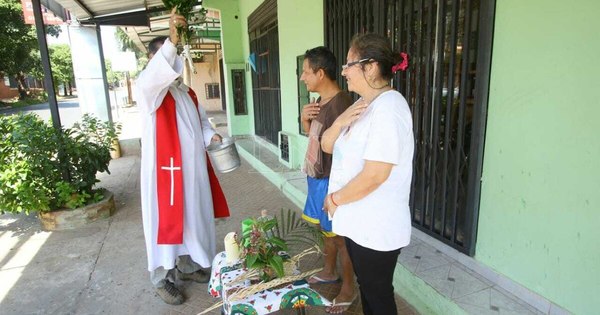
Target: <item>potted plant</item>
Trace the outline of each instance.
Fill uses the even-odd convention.
[[[322,244],[322,235],[320,231],[302,220],[296,218],[296,212],[289,209],[285,212],[281,209],[279,216],[271,217],[263,210],[260,217],[256,218],[248,218],[242,222],[242,235],[241,239],[242,253],[242,258],[246,267],[251,270],[258,269],[258,274],[261,281],[266,282],[276,278],[281,278],[290,274],[290,268],[285,268],[285,264],[291,257],[284,252],[288,250],[288,244],[307,244],[313,246]]]
[[[109,122],[105,122],[87,114],[83,116],[81,121],[70,128],[63,128],[58,132],[50,123],[42,121],[35,113],[0,117],[0,213],[29,213],[33,211],[39,211],[44,225],[44,214],[70,209],[83,208],[105,200],[112,200],[112,194],[95,188],[97,172],[109,172],[110,150],[120,130],[120,126]],[[94,215],[85,214],[84,222],[96,220]],[[60,228],[55,221],[53,226],[44,226],[49,229]],[[108,216],[113,211],[109,209]]]

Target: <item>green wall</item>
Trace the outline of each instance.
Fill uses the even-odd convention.
[[[298,108],[297,63],[296,59],[298,55],[303,55],[307,49],[324,45],[323,0],[287,1],[278,1],[279,44],[280,48],[280,72],[282,119],[282,130],[293,135],[290,151],[291,151],[292,165],[297,169],[302,163],[307,145],[307,137],[298,134],[298,119],[299,113]]]
[[[248,47],[248,39],[247,30],[244,34],[244,25],[247,25],[247,15],[244,15],[244,10],[248,10],[248,5],[254,3],[256,7],[262,1],[238,0],[205,0],[203,3],[205,7],[220,10],[222,31],[221,38],[222,49],[224,60],[224,66],[225,82],[227,93],[226,97],[227,107],[228,126],[230,135],[235,135],[248,134],[252,127],[253,122],[252,109],[252,97],[247,98],[248,115],[235,115],[233,105],[233,93],[231,77],[231,69],[245,69]],[[251,97],[251,79],[247,74],[246,79],[246,87]]]
[[[600,109],[597,90],[600,85],[600,18],[600,2],[593,0],[563,1],[523,0],[502,0],[497,2],[488,114],[476,259],[576,314],[597,314],[600,285],[600,143]]]
[[[282,118],[282,130],[291,135],[291,144],[292,166],[298,168],[302,162],[307,144],[307,138],[298,134],[297,78],[296,73],[296,57],[303,54],[307,49],[324,44],[323,23],[323,0],[308,0],[306,1],[278,1],[278,17],[280,56],[280,75]],[[264,1],[261,0],[204,0],[204,6],[221,10],[222,28],[222,41],[225,67],[224,68],[226,78],[228,123],[231,135],[254,134],[254,115],[252,95],[252,80],[250,71],[246,71],[246,88],[248,115],[234,115],[233,108],[230,70],[249,67],[247,63],[249,52],[249,43],[247,23],[248,16]],[[307,17],[312,17],[311,21],[307,23]]]

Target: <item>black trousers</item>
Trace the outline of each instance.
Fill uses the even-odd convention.
[[[401,249],[390,251],[378,251],[367,248],[357,244],[349,238],[345,238],[346,246],[356,274],[361,296],[363,312],[366,315],[393,315],[397,314],[393,284],[393,275]]]

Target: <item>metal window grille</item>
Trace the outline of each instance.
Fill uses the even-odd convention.
[[[279,150],[280,148],[280,156],[284,161],[289,162],[289,139],[288,135],[281,133],[279,133],[280,137]]]
[[[239,69],[231,70],[232,74],[234,106],[235,115],[246,115],[247,113],[246,95],[245,80],[245,75],[244,70]]]
[[[207,83],[206,85],[205,83],[206,95],[207,99],[216,99],[220,98],[220,94],[219,85],[218,83]]]
[[[268,141],[274,144],[278,144],[278,133],[281,129],[281,110],[279,68],[279,48],[278,35],[277,4],[277,0],[266,0],[248,17],[248,28],[250,44],[250,53],[255,57],[255,68],[251,68],[254,111],[255,134],[264,138]]]
[[[470,255],[474,255],[479,200],[483,139],[485,128],[493,22],[495,0],[324,0],[325,12],[325,34],[327,46],[337,55],[340,66],[344,62],[352,35],[370,31],[388,36],[394,49],[408,53],[410,57],[409,71],[397,73],[393,80],[393,86],[405,96],[411,108],[415,138],[415,156],[413,162],[414,169],[410,204],[414,226],[457,249]],[[340,83],[346,88],[345,79]]]

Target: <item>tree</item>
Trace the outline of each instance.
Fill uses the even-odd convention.
[[[56,89],[61,84],[63,84],[64,90],[64,95],[67,95],[67,87],[71,83],[74,76],[73,71],[73,65],[72,61],[71,50],[69,46],[64,44],[58,44],[56,45],[52,45],[49,47],[50,53],[50,57],[54,83]]]
[[[27,87],[25,83],[25,75],[33,69],[42,65],[32,58],[32,51],[38,50],[38,45],[35,27],[31,25],[25,24],[22,13],[21,1],[17,0],[0,0],[0,34],[0,75],[9,75],[14,76],[18,83],[19,94],[21,99],[25,98]],[[46,27],[47,34],[57,36],[60,32],[60,28],[54,26]]]
[[[137,60],[137,70],[133,72],[129,72],[132,77],[136,77],[145,67],[148,61],[146,54],[133,42],[126,31],[121,27],[117,27],[115,33],[115,38],[118,44],[121,51],[130,51],[134,52]]]
[[[113,89],[114,87],[118,85],[120,81],[124,79],[124,77],[122,73],[118,73],[113,71],[112,68],[112,64],[110,60],[105,60],[105,64],[106,70],[107,81],[109,85],[109,88]]]

